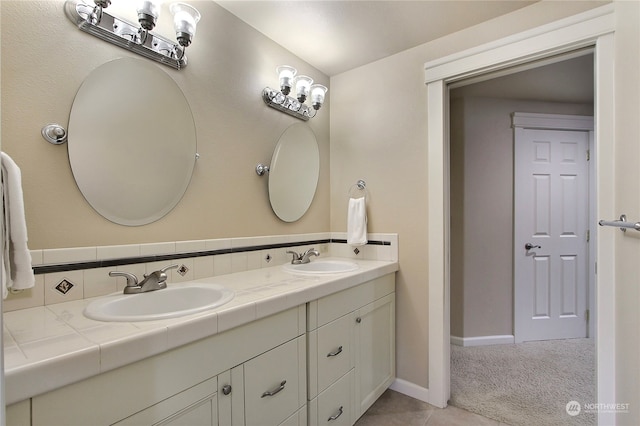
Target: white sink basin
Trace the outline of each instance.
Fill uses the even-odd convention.
[[[282,267],[288,272],[313,275],[320,274],[330,274],[350,272],[358,269],[359,267],[356,263],[347,261],[335,260],[312,260],[311,262],[304,264],[286,264]]]
[[[178,287],[174,287],[138,294],[116,294],[103,297],[88,304],[84,311],[84,315],[92,319],[103,321],[134,322],[172,318],[196,313],[224,305],[234,298],[234,292],[218,284],[198,283]]]

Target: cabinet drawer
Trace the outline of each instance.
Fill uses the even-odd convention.
[[[213,425],[217,424],[217,378],[214,377],[176,395],[137,413],[115,424],[117,426],[151,424],[156,425],[171,426],[187,425],[196,426]]]
[[[321,392],[339,378],[345,374],[353,367],[352,346],[352,335],[354,315],[349,314],[319,328],[318,331],[318,339],[317,360],[318,368],[317,372],[318,382],[318,392]]]
[[[354,372],[351,370],[336,382],[320,394],[317,400],[318,402],[317,417],[316,421],[311,421],[312,424],[332,426],[350,426],[355,419],[353,413],[354,389]]]
[[[278,425],[299,409],[301,405],[299,395],[304,393],[305,388],[304,381],[301,382],[301,368],[306,368],[305,360],[304,340],[295,339],[245,363],[244,368],[245,418],[246,425],[255,425],[259,426]]]
[[[362,284],[322,298],[317,300],[316,306],[311,308],[311,312],[308,319],[307,330],[309,331],[315,328],[323,325],[376,300],[395,291],[395,274],[389,274]]]

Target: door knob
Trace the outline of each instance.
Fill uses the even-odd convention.
[[[536,248],[541,248],[541,246],[539,245],[534,245],[531,243],[527,243],[526,242],[525,247],[526,250],[530,250]]]

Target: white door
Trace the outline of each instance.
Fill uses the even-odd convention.
[[[586,337],[587,333],[588,242],[589,180],[588,164],[589,132],[516,128],[514,174],[514,332],[515,342]]]

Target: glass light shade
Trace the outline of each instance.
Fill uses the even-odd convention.
[[[196,26],[201,18],[201,14],[193,7],[184,3],[172,3],[170,6],[170,10],[174,17],[174,27],[178,39],[181,45],[184,45],[181,38],[185,39],[188,45],[196,32]]]
[[[317,110],[321,107],[325,99],[325,95],[328,90],[328,88],[320,84],[315,84],[311,86],[311,97],[313,108]]]
[[[276,71],[279,77],[280,88],[283,94],[288,95],[293,83],[293,79],[297,72],[297,71],[294,67],[283,65],[276,68]]]
[[[295,80],[296,95],[299,102],[305,102],[308,95],[309,97],[310,88],[313,83],[312,78],[304,75],[298,75]]]
[[[158,18],[160,14],[160,10],[162,2],[161,0],[143,0],[137,2],[136,10],[138,14],[138,19],[143,29],[149,30],[153,29]]]

